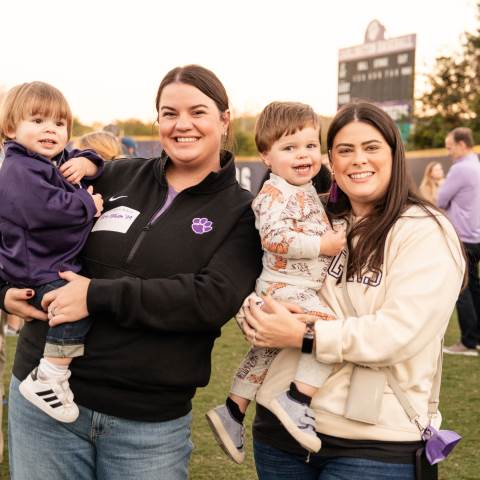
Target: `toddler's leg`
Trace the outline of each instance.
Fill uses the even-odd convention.
[[[84,319],[78,322],[64,324],[49,329],[43,357],[38,365],[19,386],[20,393],[29,401],[51,417],[61,422],[70,423],[75,421],[79,414],[78,406],[73,402],[73,394],[70,388],[68,380],[71,374],[69,367],[73,357],[83,355],[84,346],[83,344],[85,336],[91,324],[90,319]],[[41,300],[44,294],[64,285],[65,281],[56,281],[35,289],[36,294],[32,302],[37,308],[41,308]]]
[[[298,390],[308,396],[313,397],[319,387],[323,385],[332,372],[333,366],[318,362],[313,354],[302,354],[298,366],[294,382],[297,386]]]
[[[243,360],[235,375],[231,390],[225,404],[216,407],[207,412],[206,417],[218,443],[225,452],[237,463],[242,463],[245,457],[244,444],[244,433],[243,420],[250,401],[254,399],[257,391],[264,379],[270,365],[278,352],[278,349],[251,348]]]
[[[56,358],[46,357],[41,359],[39,366],[35,368],[19,386],[20,393],[29,401],[48,415],[57,420],[62,422],[69,423],[74,422],[78,417],[79,413],[78,406],[74,403],[68,380],[71,374],[69,367],[72,358]]]
[[[270,408],[291,435],[306,449],[316,453],[321,447],[321,442],[315,431],[314,412],[309,408],[312,398],[318,389],[325,381],[332,372],[332,366],[320,363],[315,359],[314,354],[302,354],[299,363],[295,380],[291,384],[289,390],[278,395],[270,404]],[[334,319],[333,312],[320,303],[316,291],[289,286],[288,290],[289,296],[287,300],[296,303],[309,313],[313,313],[321,319]]]

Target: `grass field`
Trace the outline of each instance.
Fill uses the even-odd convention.
[[[216,343],[214,351],[212,376],[209,386],[198,391],[194,403],[193,439],[195,447],[191,462],[191,480],[251,480],[256,478],[251,447],[250,429],[254,407],[247,416],[247,446],[248,450],[246,462],[242,466],[238,466],[229,461],[214,441],[204,418],[204,414],[209,408],[218,404],[223,400],[228,390],[232,373],[248,347],[233,321],[224,328],[221,338]],[[462,435],[463,439],[449,458],[440,465],[440,480],[479,480],[480,473],[480,358],[445,356],[441,401],[441,409],[444,419],[443,427],[456,430]],[[15,346],[15,339],[8,336],[7,345],[9,362],[4,383],[8,386],[8,379]],[[457,321],[453,318],[449,327],[446,338],[446,345],[455,342],[458,338]],[[2,479],[9,479],[7,460],[9,455],[5,454],[5,459],[2,469]],[[6,417],[7,407],[4,411],[3,429],[6,433]]]

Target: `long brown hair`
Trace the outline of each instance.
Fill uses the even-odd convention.
[[[368,271],[379,273],[384,259],[384,249],[387,236],[391,228],[406,209],[413,205],[417,205],[442,228],[436,216],[442,214],[431,206],[415,193],[414,187],[406,167],[404,146],[398,130],[392,119],[380,108],[368,102],[359,101],[347,104],[339,110],[330,125],[327,135],[327,145],[330,162],[334,140],[338,132],[348,124],[355,121],[364,122],[379,131],[391,149],[392,157],[392,171],[389,184],[383,197],[375,201],[371,214],[358,221],[349,231],[347,237],[347,244],[350,253],[347,271],[348,276],[356,275],[361,276]],[[349,218],[352,211],[349,197],[338,187],[338,199],[336,203],[328,203],[329,214],[334,218]],[[355,246],[351,241],[356,238]]]

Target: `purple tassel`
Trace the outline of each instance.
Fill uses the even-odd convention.
[[[431,465],[435,464],[445,459],[461,439],[462,437],[453,431],[447,430],[440,430],[438,431],[431,426],[428,426],[425,430],[422,436],[423,439],[426,443],[426,455],[427,459]]]
[[[338,200],[338,187],[336,182],[333,178],[332,183],[330,189],[328,201],[328,203],[336,203]]]

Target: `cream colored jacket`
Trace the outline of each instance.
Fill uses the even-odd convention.
[[[384,261],[381,275],[368,274],[361,278],[349,278],[347,284],[350,297],[359,317],[347,316],[348,309],[337,281],[341,276],[344,258],[342,254],[333,259],[320,294],[323,302],[335,312],[338,321],[316,321],[316,357],[322,363],[335,364],[334,372],[313,398],[312,407],[315,411],[317,431],[342,438],[394,441],[414,441],[420,439],[419,429],[408,418],[389,386],[385,387],[379,420],[376,426],[346,419],[344,414],[352,369],[355,364],[377,367],[390,366],[396,379],[421,417],[420,422],[428,424],[427,411],[431,388],[443,337],[460,290],[465,266],[457,236],[451,224],[443,215],[437,214],[444,231],[418,207],[411,207],[394,225],[386,240]],[[294,349],[283,349],[273,362],[264,382],[257,395],[257,402],[267,407],[272,397],[286,389],[295,375],[300,353]],[[438,425],[441,417],[433,420]]]

